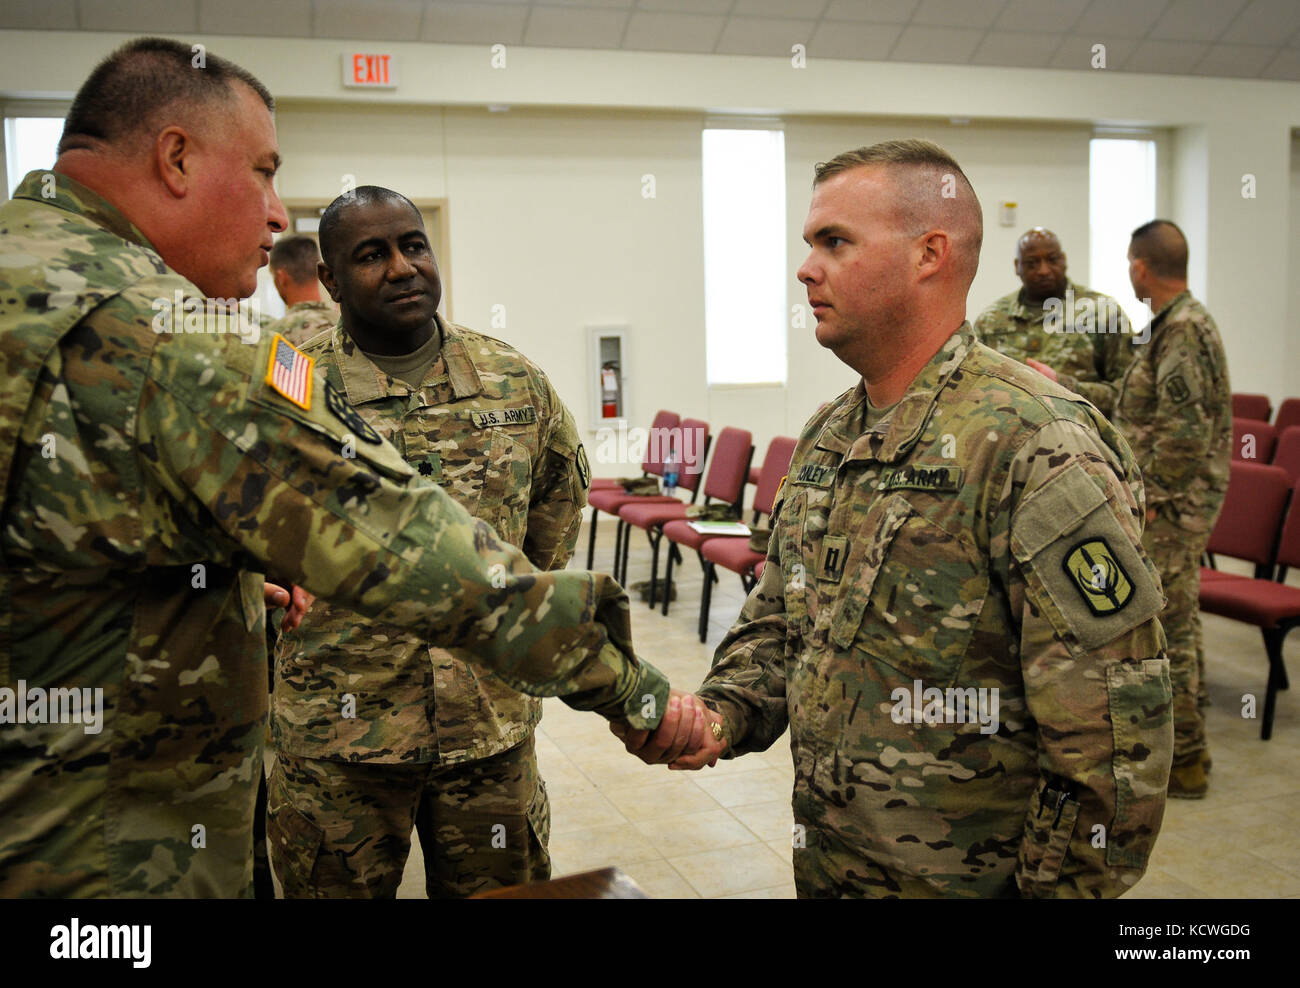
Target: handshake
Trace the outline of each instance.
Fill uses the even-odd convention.
[[[687,692],[672,688],[667,711],[654,732],[631,729],[626,721],[610,721],[610,731],[624,742],[627,751],[634,754],[647,764],[667,764],[670,770],[697,770],[707,765],[712,767],[727,748],[721,715],[708,708],[700,698]]]

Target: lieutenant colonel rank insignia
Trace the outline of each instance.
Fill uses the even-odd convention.
[[[310,404],[314,359],[299,351],[280,334],[276,334],[272,344],[265,380],[276,392],[304,410],[310,411]]]
[[[352,432],[368,443],[381,444],[382,439],[369,423],[365,421],[331,382],[327,380],[325,387],[326,403],[328,410]]]
[[[1103,538],[1095,538],[1079,543],[1067,553],[1062,564],[1085,602],[1095,616],[1107,616],[1122,610],[1133,597],[1134,589],[1128,575]]]

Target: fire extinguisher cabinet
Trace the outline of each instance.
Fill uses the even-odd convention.
[[[590,423],[593,430],[608,426],[616,426],[626,421],[628,410],[627,398],[626,327],[593,327],[588,327],[589,343],[589,385],[591,392]]]

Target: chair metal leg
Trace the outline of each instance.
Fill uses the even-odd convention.
[[[647,530],[647,537],[651,547],[652,561],[649,594],[649,607],[652,611],[655,607],[657,598],[658,566],[659,551],[662,540],[662,530]]]
[[[705,565],[705,577],[703,582],[698,629],[700,643],[706,642],[709,613],[711,602],[712,585],[716,578],[715,571],[715,564],[708,561]]]
[[[664,581],[664,589],[661,613],[667,617],[672,594],[672,580],[675,561],[679,558],[675,543],[670,541],[667,554]]]
[[[593,566],[596,537],[597,518],[599,513],[598,509],[593,508],[592,511],[589,536],[588,553],[586,567],[588,571],[592,570]]]
[[[629,556],[631,531],[633,527],[630,523],[621,522],[623,530],[622,533],[622,556],[621,561],[622,567],[620,583],[625,586],[627,585],[628,557]]]
[[[1261,732],[1261,739],[1267,741],[1271,738],[1276,702],[1276,694],[1285,675],[1282,652],[1283,643],[1288,629],[1284,628],[1262,629],[1269,662],[1269,674]]]

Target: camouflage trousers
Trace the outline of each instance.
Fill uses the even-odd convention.
[[[1142,545],[1160,574],[1167,603],[1159,616],[1166,634],[1173,698],[1174,744],[1174,765],[1181,765],[1193,760],[1208,747],[1201,699],[1204,692],[1204,659],[1199,612],[1200,563],[1208,541],[1208,535],[1190,531],[1160,516],[1146,524]]]
[[[802,835],[806,846],[795,846],[792,853],[797,897],[802,898],[944,898],[950,897],[928,882],[910,875],[895,872],[870,859],[859,849],[852,846],[831,832],[808,825]],[[1014,880],[1008,876],[1004,895],[1012,898],[1018,895]]]
[[[550,878],[549,803],[537,766],[532,735],[525,742],[499,755],[451,766],[432,764],[367,764],[299,757],[279,751],[269,784],[267,827],[272,861],[287,898],[392,898],[396,894],[408,855],[412,828],[418,831],[424,856],[426,889],[429,898],[458,898],[489,889]]]

